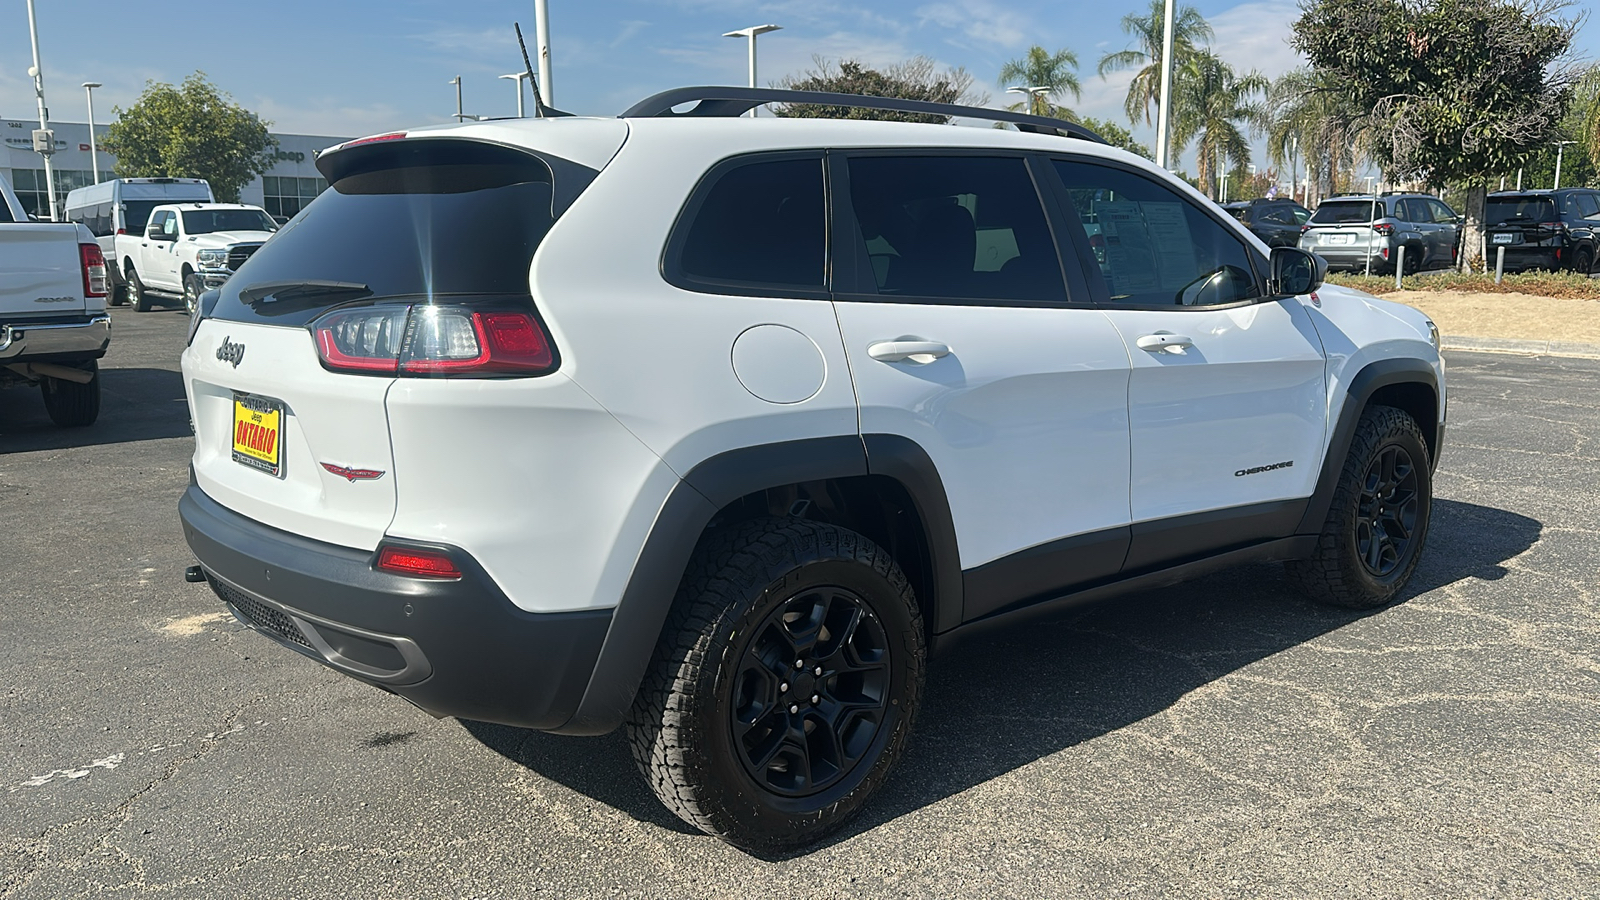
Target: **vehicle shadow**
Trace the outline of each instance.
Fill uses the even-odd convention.
[[[1160,713],[1191,691],[1261,659],[1319,637],[1372,613],[1325,608],[1299,597],[1276,565],[1253,565],[1168,588],[1131,595],[1066,612],[1059,617],[977,637],[931,662],[922,712],[907,751],[894,776],[843,831],[791,857],[812,853],[1058,752]],[[537,773],[646,822],[683,832],[691,830],[664,810],[638,776],[622,730],[600,738],[571,738],[465,721],[467,731],[490,748]],[[1436,500],[1428,549],[1401,601],[1464,579],[1497,580],[1508,572],[1501,564],[1525,551],[1540,538],[1541,522],[1507,511],[1449,500]]]
[[[145,368],[102,368],[101,412],[95,424],[78,428],[59,428],[49,419],[39,389],[20,385],[0,392],[0,454],[119,443],[190,436],[188,413],[181,373],[167,369]]]

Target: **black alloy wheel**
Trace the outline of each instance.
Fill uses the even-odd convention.
[[[1588,275],[1592,272],[1594,260],[1594,250],[1589,247],[1581,247],[1575,253],[1573,259],[1573,271],[1583,275]]]
[[[1419,507],[1416,468],[1409,454],[1397,443],[1383,448],[1367,468],[1359,495],[1356,525],[1356,547],[1363,567],[1374,577],[1383,578],[1393,573],[1408,556],[1416,527]]]
[[[865,757],[886,718],[890,701],[889,644],[881,622],[859,594],[835,584],[810,588],[778,605],[745,639],[732,687],[731,720],[734,744],[747,773],[760,784],[778,795],[800,797],[824,791],[848,775]]]

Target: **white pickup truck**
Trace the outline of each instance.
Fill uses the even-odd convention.
[[[128,300],[138,312],[149,310],[153,295],[181,296],[189,313],[194,314],[200,293],[219,286],[277,230],[277,224],[265,210],[253,206],[213,203],[182,203],[154,207],[142,234],[120,234],[115,237],[116,254],[122,265]]]
[[[107,274],[103,253],[90,231],[79,223],[32,223],[4,177],[0,177],[0,387],[39,386],[50,418],[59,426],[84,426],[96,420],[101,402],[97,360],[103,356],[110,342],[110,319],[106,312]]]

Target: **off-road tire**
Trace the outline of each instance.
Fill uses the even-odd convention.
[[[1329,509],[1328,517],[1311,558],[1289,562],[1286,567],[1291,580],[1312,599],[1331,605],[1354,609],[1375,609],[1393,601],[1415,570],[1426,538],[1431,511],[1431,463],[1428,448],[1418,425],[1407,413],[1395,408],[1375,404],[1362,412]],[[1371,495],[1369,480],[1382,455],[1394,447],[1410,462],[1407,476],[1414,479],[1415,504],[1404,545],[1389,570],[1379,573],[1363,561],[1361,533],[1367,533],[1369,550],[1376,539],[1361,514]]]
[[[887,552],[863,536],[839,527],[798,519],[764,518],[737,525],[703,539],[686,573],[627,722],[628,736],[637,765],[662,803],[690,825],[758,854],[788,851],[810,845],[841,826],[886,778],[905,747],[922,694],[926,655],[921,619],[913,592],[903,572]],[[882,637],[886,677],[879,693],[880,719],[853,765],[835,768],[832,783],[810,777],[819,769],[808,748],[805,758],[806,785],[822,784],[812,795],[787,795],[758,779],[790,770],[788,763],[758,771],[748,746],[735,736],[735,716],[752,705],[765,709],[752,719],[800,722],[807,748],[824,729],[809,717],[828,718],[829,698],[794,717],[774,685],[767,688],[776,703],[751,702],[750,678],[765,684],[768,672],[751,662],[762,658],[763,636],[791,626],[784,616],[816,594],[840,590],[862,601],[859,624],[848,629],[851,642],[865,628]],[[827,697],[842,693],[842,675],[830,685],[818,676],[816,692]],[[832,749],[846,745],[852,726],[826,732],[842,736]],[[846,641],[833,635],[816,639],[819,660],[828,640]]]
[[[59,427],[78,427],[90,425],[97,419],[101,400],[101,385],[96,361],[91,360],[75,366],[95,375],[90,382],[81,384],[66,380],[47,377],[41,378],[41,388],[45,407],[52,421]]]
[[[126,273],[127,285],[126,289],[128,300],[136,312],[148,312],[151,308],[151,298],[135,268],[129,266]]]

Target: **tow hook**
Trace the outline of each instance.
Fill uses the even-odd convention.
[[[187,583],[200,583],[207,580],[200,565],[193,565],[186,568],[184,572],[184,578]]]

